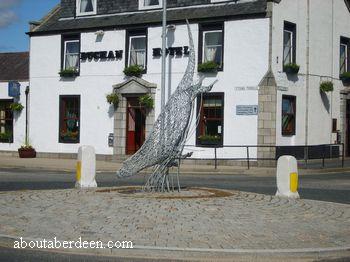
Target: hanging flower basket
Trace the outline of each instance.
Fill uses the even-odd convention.
[[[202,63],[198,65],[198,72],[207,73],[216,73],[218,71],[219,65],[213,61],[209,61],[209,62]]]
[[[119,102],[119,98],[117,94],[115,93],[110,93],[112,94],[108,94],[106,97],[107,102],[112,105],[113,105],[115,109],[118,107]]]
[[[131,65],[133,66],[126,67],[123,72],[124,72],[125,75],[130,77],[133,76],[137,77],[141,77],[144,72],[144,68],[138,65]]]
[[[324,81],[326,82],[322,82],[320,85],[320,91],[323,92],[332,92],[334,90],[334,86],[332,82],[330,81]]]
[[[291,63],[284,65],[283,69],[285,73],[286,72],[288,74],[298,74],[300,69],[300,66],[294,63]]]
[[[345,72],[347,73],[343,73],[340,77],[340,78],[342,81],[344,85],[349,86],[350,86],[350,72]]]
[[[21,103],[17,102],[12,103],[10,104],[10,108],[13,112],[17,112],[20,113],[24,108],[24,107]]]
[[[138,100],[139,100],[139,104],[147,109],[151,110],[152,109],[154,108],[154,101],[151,95],[149,94],[145,94],[147,95],[140,96]]]
[[[73,68],[70,68],[66,69],[62,69],[59,73],[60,76],[63,77],[74,77],[78,76],[79,72],[77,69]]]

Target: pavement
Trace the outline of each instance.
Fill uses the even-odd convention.
[[[156,194],[147,194],[133,188],[117,187],[82,190],[73,189],[55,190],[25,190],[0,192],[0,261],[22,261],[21,256],[27,261],[168,261],[211,261],[350,261],[350,205],[302,199],[294,200],[256,193],[251,193],[232,190],[201,188],[189,188],[178,193]],[[113,248],[95,249],[67,249],[43,250],[33,249],[13,250],[14,242],[21,237],[27,241],[57,238],[62,241],[75,241],[80,238],[87,241],[132,241],[134,248],[129,250]],[[77,161],[64,159],[24,159],[0,156],[0,167],[12,169],[36,169],[73,172]],[[213,166],[182,165],[181,174],[220,175],[275,176],[275,168],[252,168],[219,166],[216,171]],[[97,161],[97,171],[102,172],[115,172],[120,167],[120,163]],[[300,170],[304,175],[326,172],[330,173],[341,170],[345,172],[350,168],[341,169],[333,166],[326,169],[313,168]]]
[[[21,236],[25,241],[42,240],[53,240],[55,236],[59,241],[77,241],[81,236],[84,241],[101,241],[105,244],[109,241],[132,241],[134,249],[124,250],[115,248],[93,249],[59,249],[55,251],[105,256],[110,256],[141,259],[169,259],[211,261],[313,261],[324,259],[345,257],[350,259],[350,205],[308,200],[294,200],[272,196],[237,191],[196,188],[165,194],[152,194],[141,192],[137,188],[120,187],[112,188],[81,190],[72,189],[64,190],[0,192],[0,247],[10,249]]]
[[[11,168],[32,169],[36,170],[40,169],[45,170],[70,172],[75,171],[77,160],[71,159],[38,158],[28,159],[23,159],[18,157],[6,156],[0,155],[0,168]],[[230,166],[218,165],[216,170],[214,166],[214,162],[210,165],[200,164],[194,165],[185,162],[181,166],[181,174],[227,174],[232,175],[236,174],[258,176],[275,176],[276,172],[276,168],[264,167],[257,167],[251,166],[249,170],[248,170],[246,165],[242,166]],[[350,159],[345,160],[345,167],[342,169],[340,160],[327,160],[326,168],[322,168],[322,163],[319,161],[309,161],[307,168],[304,162],[300,162],[300,174],[308,174],[332,172],[343,171],[350,171]],[[110,161],[96,161],[96,166],[97,172],[116,172],[121,167],[121,163]],[[172,172],[176,172],[175,167]],[[147,169],[146,171],[143,173],[147,173]]]

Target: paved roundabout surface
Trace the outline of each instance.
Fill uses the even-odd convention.
[[[171,251],[230,253],[252,253],[256,254],[273,253],[282,253],[334,252],[350,250],[350,205],[307,200],[294,200],[259,194],[201,188],[195,188],[184,190],[180,193],[152,194],[140,192],[135,188],[110,188],[106,189],[27,191],[5,192],[0,193],[0,243],[8,242],[20,237],[27,239],[51,239],[56,238],[63,241],[77,240],[80,236],[85,241],[132,241],[137,251]],[[115,251],[108,251],[111,255]]]

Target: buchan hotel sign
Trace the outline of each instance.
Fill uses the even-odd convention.
[[[97,60],[118,59],[118,60],[123,58],[123,50],[118,50],[114,51],[105,51],[85,52],[81,52],[80,57],[81,61],[92,60]],[[189,55],[189,49],[188,45],[183,47],[170,47],[166,49],[166,54],[172,56],[178,56]],[[153,48],[153,57],[158,57],[162,56],[162,49],[160,48]]]

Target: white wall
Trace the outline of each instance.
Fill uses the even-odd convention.
[[[108,134],[113,132],[113,116],[109,106],[106,102],[105,95],[112,91],[112,85],[126,81],[123,72],[125,62],[125,30],[106,31],[102,41],[96,41],[96,36],[93,32],[81,34],[81,52],[97,51],[124,50],[123,59],[115,61],[86,61],[81,64],[81,74],[74,80],[61,80],[58,74],[60,67],[61,35],[31,37],[31,65],[30,69],[32,97],[31,103],[32,107],[30,132],[33,143],[39,152],[49,152],[72,153],[77,152],[79,144],[58,144],[59,112],[59,95],[65,95],[70,94],[81,95],[81,144],[94,145],[98,154],[113,154],[113,149],[108,147]],[[235,111],[236,105],[249,105],[258,104],[258,98],[257,85],[267,70],[268,64],[268,18],[225,22],[225,50],[224,71],[218,73],[217,77],[211,77],[205,80],[206,85],[217,78],[219,81],[211,92],[225,92],[225,100],[224,145],[257,145],[257,116],[237,116]],[[160,77],[161,59],[152,57],[152,49],[161,47],[161,27],[149,27],[148,32],[148,59],[147,74],[142,77],[146,80],[158,85],[155,104],[156,116],[160,111]],[[168,58],[167,70],[171,69],[171,75],[167,75],[167,87],[174,91],[182,77],[187,65],[187,56]],[[168,33],[168,45],[173,47],[188,46],[187,26],[178,24],[174,33]],[[199,148],[195,150],[194,157],[213,157],[212,150]],[[225,157],[236,156],[243,153],[233,149],[224,149],[219,151],[219,156]],[[198,24],[191,25],[196,51],[198,47]],[[195,132],[190,138],[187,144],[195,145]],[[253,87],[254,90],[238,91],[237,87]],[[256,155],[253,149],[251,155]]]
[[[308,120],[308,135],[307,142],[309,145],[334,143],[335,138],[335,134],[332,134],[332,118],[337,118],[339,124],[340,112],[340,100],[339,93],[344,87],[339,79],[339,54],[340,36],[349,36],[350,32],[350,14],[343,0],[310,0],[310,63],[309,100],[306,102],[306,92],[307,80],[306,76],[307,60],[307,1],[303,0],[283,0],[278,4],[274,4],[273,13],[273,42],[272,65],[273,69],[279,89],[284,91],[278,91],[277,102],[276,134],[277,140],[277,145],[303,145],[306,143],[305,130],[305,121],[306,107],[308,106],[309,115]],[[282,72],[283,56],[283,26],[285,20],[297,24],[297,53],[296,60],[298,65],[300,65],[300,71],[297,79],[288,79],[285,73]],[[297,100],[296,119],[296,136],[281,136],[281,102],[283,94],[291,95],[295,95]],[[333,92],[321,96],[319,89],[321,81],[333,81],[335,87]]]
[[[17,151],[17,150],[20,146],[24,144],[25,140],[25,114],[26,106],[25,91],[26,87],[30,84],[27,82],[19,82],[21,86],[20,89],[20,97],[18,102],[20,102],[24,107],[23,111],[20,113],[14,113],[13,132],[13,139],[14,137],[13,143],[0,143],[0,150],[9,151]],[[12,99],[14,98],[8,96],[8,82],[0,82],[0,100],[3,99]]]

